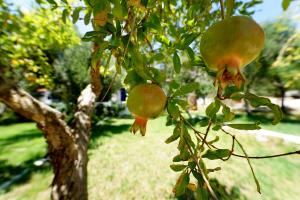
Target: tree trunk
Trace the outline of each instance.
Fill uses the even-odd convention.
[[[285,103],[285,95],[286,91],[284,87],[282,87],[280,88],[281,102],[281,108],[284,113],[287,113],[287,110],[284,103]]]
[[[68,200],[72,199],[79,200],[87,200],[88,196],[87,187],[87,149],[81,152],[80,147],[75,148],[77,147],[71,144],[69,147],[64,145],[60,148],[49,152],[51,160],[52,165],[54,170],[54,178],[52,183],[51,198],[54,200]]]
[[[88,200],[87,183],[87,168],[88,158],[87,153],[90,136],[91,122],[91,117],[94,107],[95,102],[102,89],[100,78],[99,68],[97,66],[95,69],[91,69],[91,84],[84,89],[78,99],[77,107],[72,125],[68,125],[64,120],[64,115],[57,110],[39,101],[23,90],[17,87],[6,88],[4,89],[0,88],[0,100],[16,112],[37,123],[37,127],[42,130],[48,144],[48,152],[50,157],[50,161],[53,167],[54,177],[52,184],[51,197],[54,200]]]

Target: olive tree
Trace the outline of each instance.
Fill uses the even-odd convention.
[[[34,121],[43,132],[46,139],[54,173],[51,192],[52,199],[76,199],[84,200],[88,198],[87,183],[88,144],[90,139],[91,117],[96,99],[100,94],[103,88],[100,77],[100,72],[105,71],[112,61],[115,65],[115,75],[113,80],[118,79],[121,73],[126,73],[124,83],[132,92],[137,87],[149,84],[159,88],[164,85],[166,78],[163,68],[167,59],[172,59],[174,73],[169,78],[173,80],[168,86],[165,106],[168,113],[166,125],[174,125],[173,134],[167,139],[166,143],[178,141],[178,153],[173,159],[174,163],[170,168],[181,173],[174,187],[175,196],[180,196],[188,190],[194,191],[197,199],[210,198],[217,199],[218,197],[210,183],[209,174],[215,170],[205,168],[205,159],[216,160],[214,159],[228,160],[232,155],[247,159],[259,193],[260,187],[249,159],[259,159],[297,153],[300,151],[268,156],[249,156],[236,136],[228,131],[226,127],[237,129],[259,129],[259,123],[243,124],[236,124],[229,122],[234,118],[234,114],[223,100],[228,99],[236,100],[245,99],[254,107],[267,106],[274,112],[274,124],[278,123],[282,117],[281,110],[268,99],[243,91],[244,78],[242,68],[256,57],[263,46],[264,35],[260,27],[251,18],[243,16],[237,17],[230,17],[234,15],[251,15],[249,8],[262,1],[253,0],[248,2],[229,0],[188,0],[184,1],[170,0],[104,0],[100,1],[92,0],[79,1],[55,0],[46,0],[49,4],[45,4],[40,0],[42,10],[48,10],[50,5],[53,13],[61,11],[64,24],[57,18],[48,20],[58,24],[62,28],[53,32],[69,33],[65,30],[71,19],[73,23],[83,19],[85,24],[92,24],[94,30],[86,33],[82,39],[84,41],[93,42],[92,56],[89,71],[90,79],[89,83],[81,92],[78,98],[73,121],[69,125],[65,121],[62,113],[36,100],[12,81],[13,76],[10,72],[16,73],[19,68],[14,68],[14,56],[18,49],[20,40],[11,41],[11,46],[4,48],[1,44],[1,73],[0,100],[17,112]],[[181,76],[182,54],[187,54],[190,60],[190,64],[196,67],[205,64],[205,70],[201,73],[206,73],[215,78],[216,95],[213,102],[206,108],[206,116],[201,119],[200,125],[205,127],[205,132],[200,131],[188,121],[183,113],[187,104],[185,95],[198,89],[199,85],[196,81],[188,84],[177,81],[176,77]],[[10,40],[16,35],[27,35],[28,40],[36,38],[34,42],[28,44],[26,39],[24,45],[35,46],[41,50],[48,49],[36,28],[20,33],[20,15],[9,11],[5,3],[1,2],[1,13],[0,24],[5,29],[1,33],[1,39]],[[219,138],[209,142],[207,137],[211,130],[219,130],[232,139],[232,147],[228,149],[219,148],[215,143]],[[137,118],[152,116],[152,108],[146,105],[145,112],[149,116],[137,116],[136,110],[131,110],[137,119],[134,125],[146,122]],[[140,93],[135,93],[141,105],[145,105]],[[242,148],[243,154],[235,152],[235,144]],[[287,7],[290,1],[283,0],[283,8]],[[217,51],[210,54],[208,50],[215,46]],[[235,38],[228,43],[231,30]],[[189,177],[195,176],[197,182],[193,183]],[[132,132],[138,131],[137,126],[132,126]],[[17,61],[27,57],[22,53]],[[70,39],[70,35],[60,41],[64,42]],[[43,58],[43,51],[36,51],[42,54],[39,59]],[[141,128],[141,133],[145,135],[145,130]],[[44,29],[52,28],[45,24]],[[243,34],[239,41],[238,33]],[[59,44],[57,40],[50,44]],[[32,52],[30,48],[23,52]],[[23,63],[28,68],[30,63]],[[219,64],[214,61],[222,59]],[[161,104],[158,111],[162,111]]]

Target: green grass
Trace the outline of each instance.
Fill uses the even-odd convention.
[[[172,188],[179,174],[172,171],[169,167],[173,156],[177,155],[176,142],[168,145],[163,142],[172,133],[172,127],[164,127],[165,118],[160,118],[149,122],[147,135],[143,137],[129,133],[128,129],[133,120],[129,119],[113,119],[94,128],[89,154],[90,159],[88,168],[89,176],[89,196],[90,200],[109,199],[172,199]],[[219,166],[223,169],[210,175],[216,177],[222,185],[226,185],[228,191],[234,188],[241,197],[245,196],[249,199],[298,199],[300,191],[297,186],[300,179],[300,161],[298,155],[286,157],[251,161],[262,188],[262,195],[258,194],[246,160],[234,157],[228,161],[224,162],[220,161],[208,162],[208,168]],[[44,155],[46,151],[46,145],[40,132],[36,130],[33,124],[19,124],[4,127],[0,125],[0,160],[6,160],[6,164],[0,172],[1,176],[6,165],[32,167],[33,160]],[[45,169],[37,169],[23,182],[16,184],[0,196],[0,199],[49,199],[49,187],[52,176],[50,166]],[[296,150],[296,145],[282,143],[280,140],[271,139],[263,143],[257,142],[254,137],[243,135],[236,134],[250,155],[263,155]],[[220,133],[211,133],[210,138],[214,138],[215,134],[220,135],[220,141],[215,144],[221,147],[230,147],[231,138]]]
[[[297,118],[289,116],[285,116],[283,120],[279,123],[276,125],[272,125],[271,123],[271,119],[267,119],[263,116],[254,116],[248,117],[245,115],[241,115],[243,116],[238,116],[236,120],[238,122],[242,122],[257,121],[257,120],[262,122],[261,125],[262,128],[268,130],[276,131],[278,132],[285,133],[293,135],[297,135],[300,136],[300,120],[297,116]]]
[[[46,153],[47,146],[41,132],[35,127],[33,123],[20,123],[22,124],[17,124],[5,126],[0,126],[0,184],[10,180],[17,175],[23,172],[26,172],[22,178],[4,191],[0,191],[0,199],[36,199],[31,197],[38,197],[40,191],[45,193],[44,190],[48,188],[52,175],[50,166],[40,167],[33,166],[34,161],[43,157]],[[2,197],[1,194],[5,194]],[[49,196],[48,193],[45,195]]]

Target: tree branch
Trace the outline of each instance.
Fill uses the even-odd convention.
[[[91,84],[87,85],[85,89],[83,90],[78,98],[77,103],[77,109],[74,115],[74,127],[73,125],[76,140],[77,140],[76,144],[82,144],[83,151],[84,150],[86,150],[89,141],[91,124],[91,118],[94,108],[95,103],[103,88],[100,77],[100,70],[99,66],[101,61],[97,61],[97,65],[91,68],[90,73],[91,80]]]
[[[55,148],[59,147],[62,141],[66,143],[73,141],[71,134],[71,130],[66,123],[62,114],[58,111],[42,102],[39,101],[22,89],[15,87],[4,92],[0,90],[0,100],[16,112],[22,115],[28,119],[32,120],[37,123],[39,128],[43,131],[48,142]],[[68,133],[67,135],[63,133]]]

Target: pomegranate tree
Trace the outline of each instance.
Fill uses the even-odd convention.
[[[165,107],[167,98],[164,92],[158,85],[152,84],[141,84],[132,88],[129,93],[127,103],[128,108],[135,118],[135,120],[131,128],[131,132],[135,133],[140,130],[141,135],[145,136],[146,130],[147,119],[155,118],[161,114]]]

